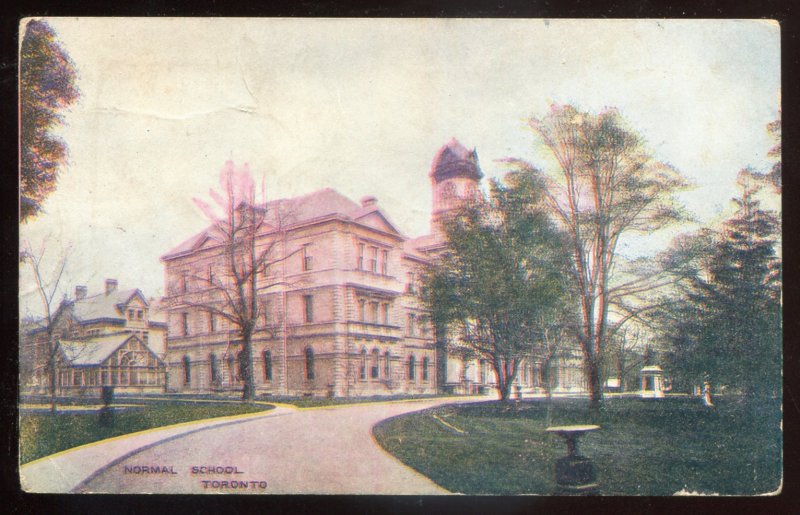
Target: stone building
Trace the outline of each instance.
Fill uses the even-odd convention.
[[[116,391],[129,393],[162,392],[166,381],[166,368],[162,359],[166,340],[166,324],[153,318],[150,304],[139,289],[118,290],[116,279],[106,279],[104,292],[89,297],[86,286],[76,286],[74,299],[62,301],[53,317],[53,333],[57,344],[57,394],[66,396],[98,394],[101,386],[114,386]],[[25,393],[46,393],[49,389],[47,328],[41,325],[29,333],[33,353],[29,356],[34,365],[30,381],[22,386]]]
[[[433,192],[431,233],[414,239],[404,236],[372,197],[364,197],[359,204],[328,188],[295,198],[275,200],[263,207],[275,221],[258,234],[257,249],[271,247],[277,259],[270,273],[281,280],[258,292],[265,310],[253,334],[254,375],[257,394],[350,397],[372,395],[426,394],[444,390],[459,393],[483,391],[495,384],[494,374],[483,361],[446,353],[447,345],[437,345],[430,317],[421,304],[418,283],[422,272],[446,247],[441,224],[463,203],[481,200],[481,172],[476,151],[469,151],[453,138],[436,153],[429,175]],[[241,391],[241,345],[236,328],[206,307],[212,294],[210,286],[226,274],[224,250],[211,226],[163,255],[168,326],[167,357],[170,391],[203,393]],[[528,393],[541,391],[541,361],[532,356],[517,379],[521,390]],[[562,360],[554,365],[559,370],[557,386],[564,391],[580,391],[582,378],[568,373],[575,364]]]
[[[272,201],[264,208],[282,223],[269,224],[258,236],[258,250],[271,245],[274,263],[267,282],[274,285],[258,292],[265,309],[253,334],[253,369],[257,394],[349,397],[353,396],[434,393],[436,389],[434,341],[428,317],[420,305],[413,286],[414,269],[425,264],[425,256],[403,248],[406,240],[378,205],[375,197],[366,197],[358,204],[329,188],[299,197]],[[202,306],[214,295],[210,286],[228,274],[223,245],[216,241],[211,226],[162,256],[165,272],[169,333],[166,356],[170,372],[169,390],[176,392],[238,391],[242,389],[239,334],[225,318]]]

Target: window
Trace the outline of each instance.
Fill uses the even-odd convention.
[[[233,355],[232,354],[228,354],[227,360],[228,366],[229,376],[231,384],[235,381],[236,376],[235,369],[235,360]]]
[[[425,382],[429,381],[428,380],[429,368],[429,359],[427,356],[423,358],[422,367],[422,380]]]
[[[306,348],[305,355],[305,371],[307,380],[313,380],[315,376],[314,367],[314,354],[313,349],[309,348]]]
[[[305,322],[309,323],[313,322],[313,295],[303,295],[304,310]]]
[[[369,271],[374,272],[372,273],[377,273],[378,248],[373,246],[370,248]]]
[[[358,246],[358,269],[360,270],[364,270],[365,268],[365,262],[364,264],[365,256],[365,244],[363,243],[359,243]]]
[[[216,330],[216,316],[213,311],[209,311],[208,314],[209,328],[209,332],[214,333]]]
[[[406,291],[409,293],[414,293],[416,288],[415,285],[416,280],[415,273],[413,272],[408,272],[407,274],[408,282],[407,280]]]
[[[391,378],[391,355],[389,351],[386,351],[384,355],[384,375],[387,380]]]
[[[446,182],[442,187],[441,192],[441,200],[448,200],[454,198],[456,195],[456,189],[454,184],[450,182]]]
[[[129,309],[128,312],[128,318],[129,320],[133,320],[134,318],[134,311],[133,309]]]
[[[191,379],[191,362],[189,356],[185,355],[183,358],[184,380],[184,385],[190,385]]]
[[[141,310],[137,310],[136,317],[137,315],[137,320],[142,320],[143,318],[143,310],[139,309]]]
[[[358,302],[359,316],[359,320],[363,322],[366,322],[366,300],[362,299],[359,299]]]
[[[383,303],[382,305],[383,319],[383,324],[388,325],[389,323],[389,304],[387,303]]]
[[[262,301],[263,319],[263,323],[264,327],[269,327],[270,325],[271,302],[267,299],[263,299]]]
[[[384,275],[388,275],[388,251],[386,250],[382,250],[381,253],[381,260],[380,264],[381,274]]]
[[[367,353],[366,349],[362,349],[360,356],[360,371],[359,376],[361,380],[365,380],[366,378],[367,357]]]
[[[308,271],[312,270],[313,259],[309,252],[309,244],[307,244],[302,246],[301,250],[302,262],[302,271]]]
[[[409,357],[408,364],[408,378],[410,381],[414,381],[415,377],[415,369],[416,363],[414,355],[410,355]]]
[[[182,332],[183,336],[188,336],[189,334],[189,314],[185,312],[181,314],[182,320]]]
[[[263,352],[264,370],[264,381],[272,381],[272,364],[271,351],[266,350]]]
[[[415,336],[416,332],[416,315],[412,313],[413,314],[408,314],[407,321],[407,334],[410,336]]]
[[[250,364],[247,358],[247,353],[243,350],[238,353],[237,358],[238,356],[239,373],[237,379],[243,379],[250,376],[249,372]]]
[[[181,292],[185,294],[188,290],[188,276],[186,272],[183,272],[181,276]]]
[[[210,375],[210,381],[213,383],[217,383],[219,379],[218,374],[218,364],[216,355],[212,352],[209,357]]]
[[[482,384],[486,384],[486,368],[487,364],[485,359],[481,359],[479,362],[479,382]]]
[[[380,353],[376,347],[372,352],[371,379],[379,379],[379,365]]]
[[[376,301],[372,301],[374,302],[370,302],[370,321],[373,323],[378,323],[379,305],[380,304]]]

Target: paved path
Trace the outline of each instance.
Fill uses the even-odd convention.
[[[371,428],[383,419],[447,403],[473,401],[479,398],[459,398],[367,404],[299,410],[283,406],[264,414],[228,418],[222,421],[195,423],[113,440],[67,452],[22,467],[20,472],[24,489],[35,492],[165,493],[347,494],[444,494],[448,492],[383,451],[372,436]],[[216,472],[200,474],[209,468]],[[144,473],[143,469],[160,471]]]

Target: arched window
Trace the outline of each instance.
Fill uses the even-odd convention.
[[[271,351],[266,350],[263,352],[264,370],[264,381],[272,381],[272,364]]]
[[[362,348],[360,355],[360,379],[365,381],[366,377],[367,357],[367,350]]]
[[[441,200],[448,200],[456,197],[456,190],[455,185],[451,182],[446,182],[441,189]]]
[[[380,353],[378,349],[374,348],[372,352],[372,356],[371,377],[373,379],[379,379],[379,365]]]
[[[249,365],[248,360],[246,356],[246,352],[243,350],[237,354],[239,369],[239,373],[237,379],[243,380],[245,377],[249,376]]]
[[[385,359],[384,364],[384,375],[387,380],[391,379],[391,355],[388,349],[385,353],[384,358]]]
[[[414,355],[410,355],[409,357],[408,364],[408,379],[412,381],[415,379],[415,373],[416,361]]]
[[[423,358],[422,367],[422,380],[424,381],[428,381],[428,377],[429,371],[428,373],[429,363],[429,359],[427,356]]]
[[[235,380],[236,375],[235,372],[235,360],[233,354],[229,353],[227,358],[229,378],[231,385]]]
[[[306,380],[313,380],[315,376],[314,367],[314,354],[313,349],[309,348],[306,348],[305,355]]]
[[[210,379],[212,383],[216,383],[219,379],[218,374],[218,364],[216,355],[212,352],[209,356],[210,375]]]
[[[190,385],[191,381],[191,362],[189,356],[186,354],[183,358],[184,378],[184,385]]]

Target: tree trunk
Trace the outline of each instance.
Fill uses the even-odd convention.
[[[50,412],[54,414],[57,410],[57,393],[56,393],[58,381],[58,373],[56,365],[56,350],[52,334],[51,334],[48,341],[49,353],[48,365],[49,369],[49,377],[51,401],[50,404]]]
[[[255,390],[253,376],[253,364],[252,341],[252,335],[245,333],[243,336],[243,358],[240,362],[240,370],[244,384],[242,397],[243,401],[250,402],[254,400],[255,396]]]
[[[599,368],[597,364],[594,360],[587,360],[586,365],[587,381],[587,385],[589,392],[589,404],[590,408],[598,408],[602,400],[602,388],[599,371]]]

